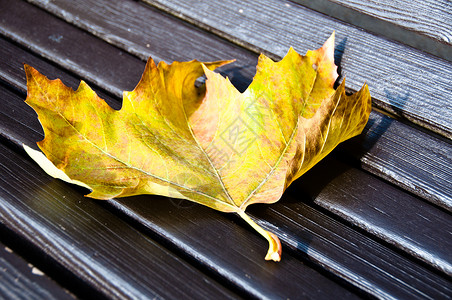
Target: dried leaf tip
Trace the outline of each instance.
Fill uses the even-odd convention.
[[[269,243],[269,246],[268,251],[265,257],[265,260],[272,260],[278,263],[281,259],[282,248],[281,245],[279,238],[274,234],[270,232],[265,230],[256,223],[243,211],[239,211],[238,213],[243,220],[244,220],[250,225],[259,233],[264,237],[266,238]]]

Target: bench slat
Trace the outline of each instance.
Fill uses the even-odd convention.
[[[159,0],[146,2],[170,13],[250,49],[267,52],[274,57],[283,57],[291,46],[298,50],[317,49],[335,29],[338,42],[337,55],[343,73],[347,75],[347,86],[354,90],[359,90],[365,81],[368,84],[376,106],[389,111],[447,137],[452,139],[452,105],[449,100],[452,96],[452,63],[432,56],[415,49],[387,40],[288,1],[257,0],[244,2],[240,0],[224,1]],[[42,1],[41,6],[46,7],[56,6],[56,4]],[[63,11],[67,4],[59,6]]]
[[[308,206],[309,201],[306,196],[292,194],[286,196],[279,202],[268,208],[261,206],[250,207],[249,212],[261,226],[278,234],[283,242],[290,247],[301,253],[307,252],[310,260],[319,263],[339,276],[354,276],[354,278],[344,278],[379,298],[387,298],[394,297],[399,299],[423,297],[427,295],[433,298],[447,298],[452,292],[452,281],[440,277],[412,262],[408,261],[405,257],[390,250],[385,246],[373,240],[318,211],[318,209]],[[372,276],[367,275],[370,270]]]
[[[37,269],[0,242],[0,298],[5,299],[47,299],[51,300],[68,299],[74,299],[76,298],[52,280],[38,269]]]
[[[296,252],[296,256],[307,259],[373,296],[381,298],[416,298],[428,295],[433,298],[446,298],[452,291],[451,282],[446,280],[389,249],[362,235],[301,202],[300,198],[295,199],[290,197],[283,197],[282,201],[269,207],[262,205],[251,206],[248,212],[256,217],[255,221],[265,228],[278,234],[285,246],[282,261]],[[145,203],[145,197],[140,198],[122,199],[109,201],[124,213],[153,231],[161,234],[176,246],[187,253],[191,253],[205,263],[210,265],[212,260],[217,261],[222,259],[215,254],[222,250],[210,249],[211,254],[205,257],[198,254],[199,247],[203,247],[204,243],[190,235],[191,228],[187,228],[187,223],[195,230],[199,224],[190,224],[190,218],[195,219],[200,210],[205,210],[202,214],[206,220],[214,219],[221,220],[218,213],[186,202],[182,204],[182,208],[175,209],[167,205],[164,200],[156,202],[153,207]],[[213,231],[203,234],[204,239],[209,239],[204,235],[211,235],[224,226],[223,222],[210,225]],[[259,249],[255,249],[250,254],[258,255]],[[234,268],[226,264],[220,267],[228,269]],[[234,236],[238,231],[233,227]],[[280,270],[278,265],[274,270]],[[283,271],[279,276],[284,276]],[[237,248],[231,244],[231,248]],[[219,272],[226,272],[220,269]]]
[[[360,160],[362,168],[382,178],[447,210],[452,213],[452,187],[450,183],[452,179],[452,146],[449,142],[413,128],[408,125],[376,112],[370,115],[369,121],[361,136],[355,138],[342,144],[339,148],[344,156],[349,156]]]
[[[302,217],[288,214],[281,222],[275,222],[274,225],[284,229],[269,227],[278,232],[285,244],[290,246],[296,241],[301,245],[306,244],[306,248],[295,249],[297,256],[305,257],[345,280],[375,296],[404,295],[409,298],[424,293],[436,298],[447,293],[447,284],[438,276],[390,250],[382,246],[377,247],[373,241],[301,203],[299,198],[293,210],[310,212],[308,224],[297,225]],[[166,198],[150,199],[144,196],[109,202],[157,235],[183,253],[187,253],[202,264],[237,285],[258,295],[261,289],[276,296],[282,296],[276,292],[275,283],[270,283],[257,276],[256,281],[243,282],[243,271],[248,275],[266,273],[262,270],[247,271],[247,263],[237,263],[243,260],[249,261],[248,255],[252,255],[256,266],[262,265],[263,261],[258,252],[266,248],[265,242],[247,229],[230,223],[237,218],[226,216],[200,206],[176,208],[168,202]],[[21,128],[20,123],[11,121],[3,125],[9,128],[2,128],[1,132],[15,132],[15,141],[31,141],[42,139],[36,119],[32,117],[33,113],[30,108],[28,112],[22,112],[26,106],[18,96],[6,91],[1,98],[9,100],[3,102],[0,112],[14,116],[27,128],[34,128],[34,137],[28,137],[29,133]],[[267,218],[271,220],[287,212],[273,209],[272,204],[271,213],[249,210],[261,220]],[[231,260],[231,251],[223,244],[225,235],[231,248],[238,252],[237,244],[252,252],[245,253],[243,258],[235,251]],[[54,70],[64,82],[77,82],[73,77],[60,70]],[[293,260],[291,253],[285,249],[284,259],[297,268],[301,268],[297,262]],[[21,59],[38,60],[31,55],[21,54],[20,49],[16,48],[10,53],[15,53]],[[313,235],[298,234],[300,226],[309,227]],[[42,72],[53,70],[53,66],[40,62]],[[288,278],[286,274],[281,280],[298,284],[300,279]],[[285,295],[297,289],[287,287]],[[199,235],[193,236],[192,231],[198,231]],[[279,271],[284,274],[287,267]],[[309,280],[313,280],[311,275],[308,271]],[[398,281],[393,281],[394,277],[398,277]],[[210,222],[204,227],[203,222]],[[334,233],[329,234],[324,228]],[[363,246],[368,251],[361,251]],[[251,245],[248,239],[254,240]],[[147,202],[152,200],[152,206]],[[369,273],[369,268],[375,270]]]
[[[450,14],[452,7],[450,1],[444,0],[429,0],[423,1],[417,0],[413,0],[409,2],[388,0],[371,1],[353,0],[345,0],[341,1],[335,0],[327,0],[328,2],[351,8],[362,13],[369,15],[422,34],[427,35],[439,41],[452,45],[452,15]],[[296,3],[301,0],[295,0]]]
[[[408,1],[399,1],[385,0],[373,1],[351,0],[340,1],[336,0],[318,0],[314,1],[304,0],[292,0],[292,1],[335,18],[362,28],[371,32],[382,35],[390,39],[398,41],[413,47],[451,61],[452,61],[452,16],[450,12],[452,8],[451,2],[446,0]]]
[[[450,214],[388,184],[378,180],[373,180],[372,176],[335,160],[331,157],[327,157],[312,169],[299,180],[294,182],[294,187],[287,191],[294,197],[303,199],[301,195],[308,194],[312,201],[357,226],[389,243],[426,262],[452,277],[452,235],[446,234],[447,228],[452,228],[452,218]]]

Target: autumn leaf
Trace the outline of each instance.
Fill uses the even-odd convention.
[[[263,55],[260,56],[255,77],[246,91],[241,94],[228,80],[212,70],[230,61],[206,63],[196,61],[167,63],[160,62],[157,67],[152,59],[148,61],[141,80],[133,91],[124,93],[122,109],[116,110],[109,107],[84,81],[75,92],[58,80],[49,80],[31,67],[26,66],[28,94],[26,102],[35,110],[44,129],[45,138],[37,144],[44,154],[26,147],[28,153],[52,176],[89,188],[91,192],[88,197],[106,199],[143,194],[153,194],[190,200],[220,211],[237,213],[270,242],[266,259],[280,261],[281,247],[278,237],[259,226],[245,214],[246,206],[255,203],[274,203],[280,199],[285,189],[326,155],[339,143],[360,133],[366,124],[371,108],[370,95],[366,85],[352,96],[345,95],[344,80],[336,91],[333,87],[338,75],[334,63],[334,33],[320,49],[301,56],[291,48],[281,61],[275,62]],[[204,74],[207,78],[205,86],[195,87],[195,80]]]

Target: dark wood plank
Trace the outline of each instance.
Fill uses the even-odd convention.
[[[300,253],[307,253],[310,260],[322,265],[331,271],[367,291],[376,297],[382,299],[394,298],[399,299],[425,298],[448,298],[452,293],[452,282],[448,279],[441,278],[432,274],[431,272],[408,260],[403,256],[390,251],[384,246],[323,214],[305,203],[310,201],[299,193],[296,195],[286,195],[281,201],[267,208],[263,205],[249,208],[249,212],[261,226],[278,234],[285,245]],[[349,279],[345,276],[355,276]]]
[[[415,49],[390,41],[288,1],[257,0],[253,1],[211,1],[207,2],[188,0],[160,0],[158,1],[146,1],[150,4],[230,40],[247,48],[269,53],[274,57],[283,57],[291,46],[300,51],[307,49],[317,49],[335,29],[338,42],[338,58],[343,73],[347,75],[347,86],[354,90],[360,89],[364,82],[368,84],[376,106],[389,111],[447,137],[452,139],[452,107],[449,100],[452,96],[452,87],[450,79],[452,75],[452,63],[432,56]],[[64,11],[68,4],[57,4],[41,1],[45,7],[61,7]]]
[[[237,296],[158,244],[129,226],[128,224],[103,208],[95,201],[85,199],[80,192],[69,188],[63,183],[45,176],[39,167],[0,144],[0,171],[2,175],[0,179],[0,217],[2,221],[0,231],[3,235],[7,232],[31,245],[29,251],[37,252],[40,257],[56,268],[60,268],[72,273],[75,281],[82,280],[88,289],[109,298],[182,298],[186,297],[201,298],[236,298]],[[71,291],[77,294],[82,291]]]
[[[353,150],[354,158],[360,161],[364,168],[440,206],[452,211],[452,188],[449,183],[452,175],[452,166],[450,154],[450,143],[419,131],[373,111],[365,134],[359,143],[354,143],[347,151]],[[73,28],[67,24],[29,7],[22,2],[18,3],[4,11],[0,30],[29,48],[44,52],[46,57],[88,80],[92,78],[104,89],[114,92],[116,96],[121,97],[120,89],[132,89],[144,67],[144,63],[137,60],[113,47],[100,47],[100,41]],[[207,60],[215,60],[227,57],[238,57],[238,62],[223,70],[237,87],[243,91],[252,78],[257,58],[255,54],[242,50],[190,26],[179,24],[173,19],[135,3],[125,1],[120,4],[129,6],[110,7],[107,16],[118,16],[123,13],[115,8],[137,13],[120,22],[134,25],[135,36],[126,33],[123,28],[116,27],[114,19],[100,18],[96,11],[85,9],[84,14],[89,16],[89,28],[97,29],[97,34],[109,40],[120,40],[127,41],[127,48],[140,49],[140,45],[145,41],[155,40],[139,57],[145,57],[148,53],[165,60],[203,58]],[[57,43],[48,37],[54,34],[57,27],[59,35],[66,36]],[[171,32],[173,38],[169,41],[165,35],[160,35],[166,28]],[[144,22],[136,25],[134,20],[156,20],[152,23]],[[41,23],[34,22],[35,17],[46,21]],[[115,74],[121,74],[120,79],[116,83]],[[71,2],[66,5],[79,3],[83,9],[83,2]],[[90,51],[86,51],[83,45],[90,45]],[[191,40],[200,40],[202,44],[192,43]],[[16,59],[9,59],[2,62],[7,64]],[[10,81],[24,77],[23,73],[19,71],[20,76]],[[78,15],[74,13],[66,11],[66,15]],[[67,57],[71,57],[71,64],[67,64]],[[5,74],[4,78],[10,78],[13,74]],[[193,57],[184,57],[188,51]],[[59,77],[54,73],[49,73],[48,76]],[[90,63],[102,61],[104,65]],[[205,53],[206,47],[211,52]],[[92,57],[86,53],[93,53]],[[385,149],[395,150],[390,152]]]
[[[59,57],[59,65],[63,66],[67,69],[76,73],[85,80],[89,81],[97,85],[103,86],[106,91],[118,96],[122,96],[123,90],[131,90],[137,85],[135,81],[127,81],[127,77],[120,76],[121,73],[133,74],[139,79],[144,68],[142,62],[130,58],[133,56],[122,50],[109,48],[105,51],[102,47],[105,43],[80,30],[75,38],[65,36],[65,32],[70,26],[68,25],[60,27],[60,25],[65,23],[55,18],[51,18],[39,19],[44,15],[39,9],[29,10],[26,9],[31,6],[22,1],[8,1],[0,2],[0,8],[3,17],[0,22],[4,25],[0,32],[18,42],[28,49],[33,51],[46,58],[55,61],[54,53],[58,51]],[[91,52],[97,52],[97,60],[87,60],[83,61],[74,59],[72,54],[77,53],[81,54]],[[8,17],[8,12],[14,14],[14,18],[18,18],[23,19],[18,23],[27,34],[23,35],[18,34],[14,27],[14,21]],[[111,64],[111,59],[112,53],[117,61],[128,62],[115,65]],[[83,71],[88,69],[96,72],[93,73],[87,73]],[[33,26],[38,30],[30,30]],[[21,12],[27,16],[21,16]],[[31,39],[35,42],[30,43]],[[53,49],[51,52],[48,48]],[[20,63],[27,63],[23,61]]]
[[[390,39],[395,40],[445,59],[452,61],[452,18],[450,12],[452,8],[451,2],[446,0],[410,1],[392,1],[388,0],[378,1],[346,0],[347,1],[329,0],[319,0],[315,1],[303,0],[292,0],[292,1],[335,18],[362,28],[368,31],[382,35]]]
[[[285,246],[281,263],[285,265],[287,257],[292,265],[292,254],[295,253],[301,257],[321,266],[330,272],[377,298],[422,298],[426,296],[433,298],[447,298],[452,292],[452,283],[381,245],[302,203],[300,198],[296,199],[285,197],[277,204],[268,208],[263,205],[252,208],[249,211],[263,227],[278,234]],[[208,266],[213,265],[222,267],[217,271],[225,276],[241,277],[234,266],[225,265],[217,254],[221,250],[207,246],[191,235],[191,231],[198,230],[199,223],[193,224],[189,219],[198,219],[198,209],[203,211],[203,224],[207,224],[210,230],[201,234],[210,240],[225,224],[209,223],[214,219],[221,220],[222,216],[215,217],[218,213],[187,202],[179,202],[179,208],[169,207],[164,200],[154,202],[159,208],[159,214],[142,199],[129,198],[110,201],[113,205],[150,230],[162,235],[177,248],[196,257]],[[228,241],[230,256],[236,262],[240,261],[235,251],[238,251],[235,242]],[[277,266],[272,268],[274,275],[288,280],[288,274]],[[228,225],[235,235],[240,231],[234,226]],[[245,263],[240,266],[246,274],[250,274]],[[290,291],[288,286],[282,295],[288,298]],[[279,284],[270,283],[274,289],[283,289]],[[267,286],[258,286],[259,291],[266,290]],[[249,255],[259,255],[254,249]],[[204,257],[198,252],[210,253]],[[268,268],[260,271],[267,274]]]
[[[151,56],[157,62],[163,60],[170,62],[175,60],[182,61],[197,59],[201,61],[209,61],[221,59],[235,59],[240,60],[248,56],[246,51],[237,51],[238,47],[224,41],[192,26],[178,22],[174,22],[174,18],[166,16],[157,10],[151,10],[146,6],[131,0],[121,1],[87,1],[69,2],[59,1],[53,5],[48,6],[38,1],[29,1],[76,25],[81,28],[124,50],[146,61]],[[54,34],[65,31],[50,24],[39,30]],[[239,69],[240,73],[246,72],[247,75],[253,75],[255,68],[255,64]],[[16,4],[17,8],[12,9],[6,2],[4,7],[10,11],[19,11],[19,6],[24,4]],[[5,31],[9,34],[17,32],[12,28],[5,27]],[[84,44],[78,46],[82,52],[86,52],[85,47],[90,44]],[[25,23],[31,27],[37,23],[30,20]],[[13,39],[20,40],[24,38],[23,36],[13,37]],[[41,43],[47,43],[50,41],[42,40]],[[115,72],[115,77],[120,73]],[[64,67],[71,69],[69,65]]]
[[[301,197],[306,194],[316,203],[353,224],[391,244],[424,261],[452,277],[452,236],[449,231],[452,226],[452,218],[450,214],[381,181],[373,180],[372,176],[335,160],[331,157],[327,157],[312,169],[299,180],[294,182],[293,186],[288,192],[295,197]]]
[[[362,135],[344,143],[338,147],[338,151],[346,157],[351,156],[353,160],[359,160],[362,168],[435,204],[447,210],[452,212],[452,187],[450,183],[452,179],[452,146],[450,142],[413,128],[405,124],[380,113],[372,112],[367,125]]]
[[[163,198],[152,199],[152,205],[148,205],[148,196],[109,202],[117,208],[172,246],[200,262],[204,268],[216,273],[245,290],[249,290],[256,296],[262,295],[261,289],[276,296],[280,296],[299,291],[286,283],[285,294],[278,294],[276,286],[283,283],[269,283],[255,274],[265,274],[265,278],[272,278],[267,267],[262,267],[262,252],[266,247],[265,242],[224,216],[208,209],[195,205],[179,204]],[[328,271],[372,295],[379,296],[403,295],[414,297],[424,294],[439,297],[448,291],[442,278],[411,261],[382,246],[377,247],[375,242],[337,222],[316,211],[305,206],[302,210],[310,212],[309,224],[297,225],[301,216],[296,218],[290,215],[279,224],[281,217],[274,224],[280,228],[268,228],[279,233],[285,243],[291,248],[294,242],[307,246],[292,250],[302,257],[306,257]],[[292,279],[293,274],[306,272],[290,268],[302,268],[285,249],[283,263],[287,259],[291,265],[289,269],[285,266],[272,269],[282,280],[298,285],[301,279]],[[8,121],[9,131],[16,131],[17,140],[30,140],[25,130],[16,130],[21,126]],[[17,96],[15,100],[2,96],[9,101],[4,101],[1,111],[14,115],[13,110],[7,107],[8,103],[26,106]],[[298,234],[301,226],[309,226],[313,235]],[[31,110],[20,120],[34,122]],[[249,251],[242,257],[236,245],[240,245]],[[267,217],[271,220],[282,214],[278,213],[258,217]],[[59,77],[73,81],[60,69]],[[243,283],[244,272],[253,278]],[[26,55],[20,55],[20,49],[16,49],[10,53],[17,53],[22,59]],[[224,243],[224,236],[228,236],[227,248]],[[334,233],[330,234],[324,228],[328,228]],[[254,266],[247,266],[252,259]],[[45,64],[41,61],[40,65],[45,69]],[[253,212],[254,216],[259,216],[259,212]],[[18,70],[16,78],[20,77]],[[192,235],[195,230],[198,235]],[[308,271],[307,276],[313,276]],[[362,251],[363,246],[367,251]]]
[[[168,205],[168,198],[153,199],[152,207],[145,202],[145,197],[141,196],[127,199],[109,200],[112,205],[137,222],[152,232],[159,234],[180,251],[193,257],[204,266],[216,272],[225,279],[233,281],[236,285],[247,291],[253,296],[259,298],[273,298],[277,299],[286,298],[308,297],[319,298],[333,296],[337,287],[319,280],[318,276],[306,267],[304,259],[300,259],[299,255],[285,250],[284,257],[278,264],[265,262],[263,258],[267,244],[236,217],[230,218],[222,214],[202,206],[186,202],[172,201],[172,205]],[[373,293],[368,290],[369,294],[361,294],[369,296]],[[361,289],[361,285],[355,287]],[[342,291],[337,291],[344,295]],[[301,265],[300,261],[304,261]]]
[[[5,299],[47,299],[51,300],[55,299],[75,299],[75,296],[71,294],[56,283],[37,268],[15,253],[8,247],[1,243],[0,244],[0,298]]]

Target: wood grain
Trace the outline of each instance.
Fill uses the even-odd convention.
[[[351,156],[353,160],[359,160],[362,168],[382,178],[447,210],[452,213],[452,187],[450,183],[452,179],[452,146],[450,142],[413,128],[405,124],[380,113],[372,112],[369,121],[362,135],[344,143],[338,147],[338,152],[345,157]]]
[[[34,266],[15,253],[8,247],[1,243],[0,244],[0,298],[5,299],[47,299],[51,300],[68,299],[75,299],[75,296],[71,294],[60,286]]]
[[[266,52],[277,58],[285,55],[290,46],[303,53],[308,49],[317,49],[334,30],[338,42],[337,55],[343,75],[347,75],[347,86],[354,90],[359,90],[365,81],[369,86],[375,105],[452,139],[452,106],[449,100],[452,95],[452,63],[427,54],[423,52],[377,36],[288,1],[261,0],[257,1],[199,1],[185,0],[181,1],[165,0],[148,1],[148,3],[209,31],[213,32],[233,42],[253,50]],[[58,5],[42,1],[44,7]]]
[[[452,16],[450,13],[452,9],[452,5],[450,1],[444,0],[431,0],[421,1],[417,0],[408,2],[398,0],[396,1],[382,0],[376,1],[346,0],[340,2],[336,0],[329,0],[345,6],[350,7],[356,10],[373,16],[409,29],[413,31],[416,31],[432,37],[452,46]]]
[[[279,202],[269,207],[263,205],[250,208],[249,212],[259,224],[277,234],[288,247],[300,253],[307,252],[310,260],[322,265],[340,276],[354,276],[354,278],[343,278],[380,299],[395,298],[401,299],[430,297],[435,298],[446,298],[452,293],[452,281],[434,276],[431,272],[410,261],[407,261],[406,257],[391,251],[379,243],[323,214],[306,204],[310,202],[302,190],[292,195],[288,194]],[[372,276],[364,275],[371,271]]]
[[[289,252],[285,247],[282,261],[276,264],[269,262],[265,263],[263,259],[267,245],[266,241],[256,234],[235,215],[230,216],[193,203],[177,200],[173,200],[168,203],[168,199],[163,197],[152,199],[152,206],[146,201],[148,197],[144,196],[108,201],[116,208],[150,232],[160,235],[168,243],[180,252],[195,258],[203,267],[217,273],[224,281],[228,280],[241,289],[248,291],[250,295],[259,299],[265,298],[282,299],[311,295],[315,298],[333,296],[336,286],[321,279],[309,266],[320,270],[324,267],[311,263],[306,253],[299,253]],[[358,285],[354,288],[344,280],[340,285],[351,288],[362,295],[370,295],[373,293],[359,292],[362,287]],[[340,289],[338,293],[345,294]]]
[[[252,206],[249,211],[263,227],[277,233],[284,243],[283,258],[281,262],[285,263],[287,255],[299,257],[321,266],[330,272],[356,287],[377,298],[418,298],[427,295],[434,298],[446,298],[452,291],[450,281],[446,280],[391,250],[362,235],[301,202],[304,199],[285,197],[280,202],[270,207],[263,205]],[[212,243],[208,246],[200,241],[201,237],[193,237],[190,233],[190,229],[195,231],[199,223],[194,224],[190,219],[199,220],[198,210],[202,211],[202,224],[208,224],[212,231],[201,234],[203,238],[211,240],[216,231],[232,229],[235,235],[239,232],[234,225],[238,218],[232,218],[234,227],[218,213],[188,202],[179,202],[179,207],[168,207],[164,200],[154,202],[153,208],[147,204],[144,197],[121,199],[110,202],[127,215],[153,232],[160,234],[182,252],[191,254],[204,264],[215,268],[219,267],[218,272],[226,277],[240,277],[237,267],[226,264],[223,258],[217,255],[219,250]],[[228,238],[222,241],[228,245],[233,261],[239,261],[237,249]],[[277,266],[272,268],[273,276],[282,277],[288,280],[287,275]],[[281,289],[280,284],[261,282],[266,286],[259,286],[257,290],[267,290],[266,284],[270,284],[275,289]],[[288,296],[290,291],[288,286],[285,292],[278,296]],[[248,255],[259,255],[254,250]],[[247,268],[246,263],[238,268]],[[260,271],[267,274],[268,270],[264,269]],[[155,207],[159,208],[156,214]]]
[[[452,166],[450,154],[450,143],[433,136],[421,132],[392,119],[373,112],[364,136],[357,142],[346,149],[355,155],[353,159],[360,161],[363,168],[396,184],[440,206],[452,211],[452,196],[450,182],[452,175]],[[0,29],[25,46],[38,51],[43,51],[50,60],[67,68],[84,79],[96,83],[105,90],[113,92],[118,98],[122,96],[121,89],[130,90],[138,81],[144,68],[144,63],[111,47],[102,46],[102,42],[49,15],[19,1],[16,5],[5,10],[0,23]],[[148,9],[136,3],[127,2],[129,6],[127,11],[140,12],[136,17],[126,16],[122,22],[134,24],[135,20],[156,20],[154,24],[146,23],[140,24],[140,36],[135,39],[127,35],[119,35],[122,31],[113,26],[113,19],[89,25],[98,31],[98,35],[108,32],[113,32],[118,35],[116,39],[129,39],[128,47],[138,48],[141,40],[157,40],[146,51],[168,62],[175,58],[185,59],[174,55],[178,49],[182,53],[193,46],[192,39],[197,39],[204,42],[201,48],[207,48],[217,56],[203,57],[207,60],[214,60],[226,57],[238,57],[238,62],[222,70],[240,90],[244,90],[252,78],[257,59],[256,55],[217,39],[195,28],[183,24],[177,25],[178,21]],[[151,32],[163,32],[165,28],[155,28],[160,24],[170,27],[174,38],[170,43],[162,36]],[[65,36],[57,43],[47,37],[55,33],[57,27],[59,34]],[[91,13],[89,20],[101,20],[97,12],[85,9],[85,15]],[[84,44],[92,45],[89,52],[84,50]],[[57,73],[49,73],[48,76],[59,77]],[[44,22],[33,22],[34,18],[38,18]],[[173,44],[179,45],[179,48],[170,49]],[[121,74],[120,80],[115,80],[116,74]],[[70,2],[82,6],[84,2]],[[20,71],[16,79],[24,76]],[[99,61],[105,64],[91,64]],[[121,12],[115,11],[118,18]],[[4,63],[16,60],[8,59]],[[20,17],[27,13],[27,18]],[[66,63],[70,57],[71,64]],[[395,149],[390,152],[384,149]],[[5,78],[13,75],[5,74]],[[120,105],[111,104],[116,108]],[[116,15],[109,11],[109,15]]]
[[[308,195],[314,202],[371,234],[401,249],[449,275],[452,276],[452,254],[449,250],[452,246],[452,236],[449,229],[452,228],[452,218],[450,214],[432,206],[421,200],[383,182],[376,180],[370,175],[335,160],[331,157],[327,157],[312,169],[300,180],[296,181],[288,192],[295,197],[299,195]]]
[[[440,277],[383,246],[376,247],[375,242],[337,222],[317,211],[302,205],[294,210],[310,211],[309,222],[312,233],[308,236],[299,232],[300,228],[299,221],[301,217],[289,215],[285,218],[274,219],[275,215],[280,216],[287,213],[278,209],[274,215],[270,214],[269,220],[275,220],[274,227],[267,228],[279,233],[286,245],[290,247],[295,243],[305,246],[284,254],[284,261],[289,261],[290,267],[286,265],[272,269],[280,279],[273,283],[264,279],[273,277],[266,268],[262,266],[262,258],[258,252],[266,247],[265,242],[247,229],[245,224],[235,224],[237,218],[230,219],[221,214],[197,205],[172,201],[159,197],[150,199],[144,196],[109,202],[123,213],[137,222],[137,226],[144,227],[165,244],[196,261],[213,276],[217,276],[244,291],[248,291],[257,297],[261,297],[263,292],[276,297],[287,296],[300,291],[297,287],[300,281],[305,281],[306,289],[311,288],[310,284],[319,280],[308,268],[306,272],[296,257],[305,258],[366,293],[376,296],[390,296],[398,295],[415,296],[424,293],[438,297],[446,293],[444,281]],[[37,137],[29,137],[27,130],[23,130],[21,126],[35,128],[34,132],[39,131],[39,125],[33,117],[33,111],[25,105],[19,97],[6,90],[2,95],[4,101],[0,110],[18,119],[20,123],[13,120],[3,125],[8,129],[1,132],[14,132],[16,142],[38,140],[42,138],[42,133]],[[62,70],[55,70],[64,81],[77,82],[74,78]],[[269,214],[260,215],[260,210],[251,212],[260,220],[264,220]],[[27,58],[16,47],[9,53],[15,53],[21,58]],[[40,62],[42,72],[46,71],[45,62]],[[243,281],[243,272],[252,278]],[[334,234],[323,231],[327,225]],[[436,281],[436,285],[418,283]],[[240,253],[243,248],[253,252]],[[362,246],[349,248],[346,244]],[[20,69],[16,75],[10,77],[20,77]],[[361,247],[364,247],[370,251],[360,251]],[[250,258],[253,262],[252,266],[248,266]],[[277,285],[286,287],[280,290]],[[393,281],[395,275],[399,281]],[[27,109],[20,110],[21,105]],[[86,59],[96,59],[92,56]],[[262,225],[267,227],[269,222]],[[196,231],[196,235],[191,234]]]
[[[380,1],[344,0],[346,1],[330,0],[319,0],[315,1],[303,0],[291,0],[304,6],[345,22],[359,27],[376,34],[381,35],[389,39],[397,41],[445,59],[452,62],[452,18],[450,12],[452,8],[451,2],[446,0],[408,1],[390,1],[386,0]]]

